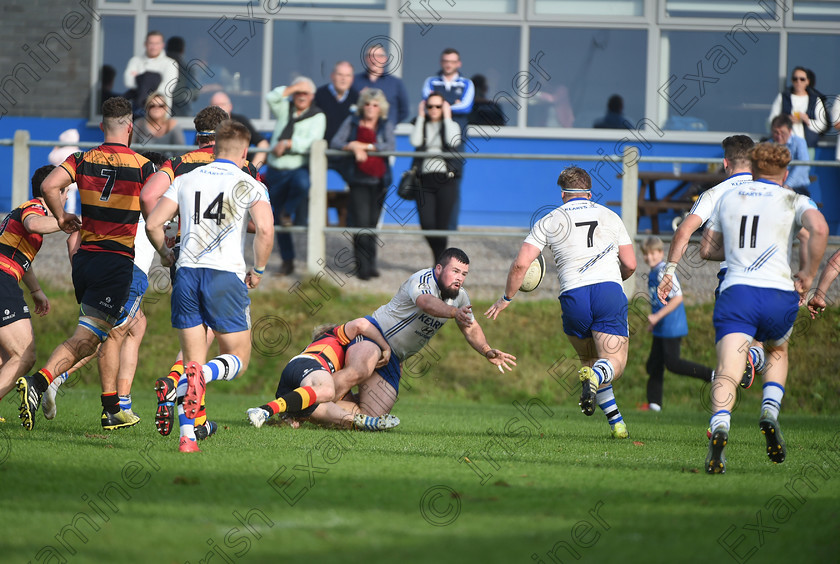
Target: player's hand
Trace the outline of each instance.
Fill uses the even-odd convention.
[[[263,275],[258,274],[251,268],[246,275],[245,280],[246,285],[248,289],[253,289],[257,287],[261,281]]]
[[[474,316],[472,312],[472,305],[465,305],[458,309],[455,316],[456,322],[461,326],[467,327],[471,326],[474,321]]]
[[[388,349],[382,350],[380,358],[375,367],[377,369],[381,368],[387,365],[390,361],[391,351],[390,347],[386,348]]]
[[[48,299],[42,289],[36,291],[31,293],[32,298],[35,304],[34,310],[38,315],[42,317],[49,313],[50,309],[50,304]]]
[[[66,233],[70,234],[79,230],[81,226],[81,221],[77,215],[70,213],[65,213],[62,217],[58,222],[59,228]]]
[[[497,349],[491,349],[485,353],[485,357],[493,364],[497,366],[502,373],[505,369],[512,371],[512,366],[516,366],[516,357],[510,354]]]
[[[819,314],[823,313],[826,307],[826,303],[824,297],[824,295],[818,290],[814,295],[808,302],[807,306],[812,319],[816,319]]]
[[[167,249],[166,255],[159,254],[160,258],[160,262],[163,267],[169,267],[175,264],[175,260],[174,253],[171,249]]]
[[[511,303],[503,298],[499,298],[484,314],[486,318],[495,320],[500,312],[504,309]]]
[[[811,287],[814,278],[804,271],[799,271],[793,276],[795,289],[800,296],[799,306],[803,305],[805,302],[807,294]]]
[[[667,304],[668,299],[672,290],[673,284],[673,279],[671,274],[665,274],[659,284],[657,290],[657,296],[662,304]]]
[[[649,323],[648,328],[648,332],[652,332],[654,328],[659,321],[659,319],[655,314],[651,314],[647,316],[647,318]]]

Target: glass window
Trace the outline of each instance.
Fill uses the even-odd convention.
[[[423,29],[429,28],[448,15],[455,13],[465,13],[494,14],[517,13],[517,0],[472,0],[442,1],[433,3],[427,0],[400,0],[398,12],[404,19],[409,18]]]
[[[820,93],[826,95],[826,101],[829,106],[840,103],[837,99],[837,95],[840,94],[840,69],[831,56],[827,58],[826,54],[840,52],[840,35],[832,34],[798,34],[790,33],[788,37],[788,73],[786,77],[785,88],[790,86],[789,80],[792,69],[796,66],[802,66],[812,70],[816,78],[813,84]],[[832,128],[826,133],[830,136],[837,136],[837,131]]]
[[[191,89],[192,97],[182,96],[182,108],[176,115],[192,115],[209,104],[210,97],[219,90],[229,93],[235,112],[253,119],[260,116],[261,101],[264,88],[261,75],[263,55],[264,26],[258,23],[234,19],[226,16],[210,18],[154,17],[148,18],[148,29],[162,32],[167,43],[175,37],[183,38],[184,51],[180,58],[186,77],[184,82]]]
[[[535,14],[540,15],[585,15],[608,16],[643,16],[643,0],[589,0],[585,2],[578,0],[535,0]]]
[[[265,91],[277,86],[290,84],[293,79],[302,75],[311,78],[317,86],[328,83],[335,63],[347,59],[354,67],[356,73],[361,72],[362,66],[363,52],[370,42],[379,38],[386,42],[389,29],[388,24],[381,23],[331,22],[307,21],[286,21],[274,21],[274,44],[272,50],[272,82]]]
[[[226,5],[240,5],[246,8],[249,4],[257,7],[261,5],[263,10],[270,15],[277,15],[284,6],[292,7],[321,8],[345,8],[356,9],[360,8],[369,9],[373,8],[380,9],[385,7],[385,0],[264,0],[257,2],[253,0],[152,0],[153,4],[180,5],[200,5],[205,7],[209,4]],[[259,17],[256,9],[252,12],[255,17]]]
[[[778,90],[778,69],[779,35],[772,33],[755,33],[743,31],[735,32],[663,31],[660,49],[663,69],[667,69],[659,81],[658,92],[660,115],[666,117],[663,129],[678,130],[704,130],[761,134],[767,132],[767,122],[772,102]]]
[[[803,1],[795,1],[793,3],[793,20],[799,20],[822,21],[824,22],[835,21],[840,21],[840,1],[825,0]]]
[[[623,98],[623,114],[634,124],[644,117],[645,97],[647,32],[642,30],[548,28],[533,28],[530,37],[530,58],[532,69],[539,79],[541,88],[528,98],[528,127],[566,127],[589,128],[606,114],[608,101],[615,94]],[[534,61],[538,59],[542,73],[534,67]]]
[[[743,19],[747,14],[755,13],[764,18],[775,18],[775,12],[772,0],[763,3],[750,0],[667,0],[665,8],[667,16],[674,17],[719,18]],[[770,14],[766,10],[771,10]]]
[[[103,64],[111,67],[116,72],[115,79],[111,91],[121,94],[128,90],[123,80],[123,72],[129,60],[133,55],[134,35],[134,16],[110,16],[104,15],[102,19],[102,41],[103,49],[102,60]]]
[[[517,106],[522,101],[513,91],[512,82],[517,79],[519,68],[519,53],[520,31],[518,27],[495,26],[471,26],[435,24],[424,36],[414,24],[404,24],[404,58],[402,66],[402,76],[408,92],[410,117],[416,116],[425,79],[440,72],[440,55],[444,48],[451,47],[459,51],[462,64],[460,72],[468,78],[480,73],[485,77],[487,85],[486,97],[497,101],[506,119],[505,125],[517,126]]]

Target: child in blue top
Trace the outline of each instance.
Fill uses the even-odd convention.
[[[673,277],[673,286],[666,305],[657,298],[657,288],[664,274],[665,263],[663,241],[657,237],[653,236],[647,239],[641,247],[645,262],[651,269],[648,279],[649,294],[652,312],[648,317],[649,325],[648,330],[653,332],[653,340],[650,354],[646,366],[649,377],[647,385],[647,410],[660,411],[662,406],[664,370],[667,369],[675,374],[697,378],[709,383],[713,376],[713,369],[680,358],[681,338],[689,333],[680,285],[675,273]]]

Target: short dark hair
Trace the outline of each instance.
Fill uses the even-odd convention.
[[[153,36],[160,36],[162,40],[164,37],[163,33],[159,31],[155,30],[153,30],[148,32],[146,36],[146,40]]]
[[[441,56],[452,54],[456,54],[460,60],[460,53],[454,48],[448,47],[450,48],[446,48],[442,51]]]
[[[453,259],[469,266],[469,258],[465,252],[458,248],[451,247],[442,252],[440,256],[437,259],[436,264],[444,267]]]
[[[221,122],[229,119],[228,113],[217,106],[209,106],[199,111],[194,120],[195,129],[197,133],[195,141],[199,144],[206,143],[215,140],[215,131]]]
[[[559,175],[557,183],[564,190],[569,190],[578,191],[582,190],[591,191],[591,176],[584,170],[575,166],[570,166],[563,170]]]
[[[607,106],[609,111],[615,113],[621,113],[623,110],[623,100],[621,96],[616,93],[609,98]]]
[[[484,96],[487,92],[489,87],[488,88],[487,80],[485,76],[481,74],[476,74],[471,77],[476,93],[479,93]]]
[[[788,129],[792,129],[793,125],[792,119],[789,115],[785,114],[781,114],[773,118],[771,122],[771,129],[779,127],[785,127]]]
[[[31,179],[32,194],[34,198],[41,198],[42,196],[41,186],[46,177],[56,168],[54,165],[46,165],[36,169]]]
[[[744,135],[733,135],[724,139],[721,144],[724,151],[724,157],[731,163],[741,162],[743,164],[749,163],[749,152],[755,144],[753,140],[748,136]]]
[[[183,38],[179,36],[173,36],[168,39],[166,43],[165,49],[167,53],[183,54],[185,49],[185,42]]]
[[[153,151],[145,151],[140,154],[151,162],[155,165],[156,170],[159,170],[166,161],[167,157],[161,153]]]
[[[117,96],[105,100],[102,104],[102,113],[103,119],[128,117],[132,116],[132,106],[130,101],[123,97]]]

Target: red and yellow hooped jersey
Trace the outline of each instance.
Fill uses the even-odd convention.
[[[43,242],[43,235],[27,231],[24,225],[25,219],[31,215],[47,216],[47,210],[38,199],[32,199],[21,205],[7,215],[0,226],[0,270],[14,276],[19,283],[24,274],[29,268]]]
[[[117,253],[134,258],[134,240],[140,214],[139,195],[144,183],[155,171],[153,163],[124,145],[116,143],[105,143],[86,152],[78,152],[71,155],[60,165],[77,185],[81,202],[82,225],[80,250]]]
[[[301,356],[308,356],[319,362],[325,369],[332,373],[338,371],[344,367],[347,346],[352,342],[348,339],[345,330],[345,325],[341,325],[327,332],[321,337],[312,342],[301,354]]]

